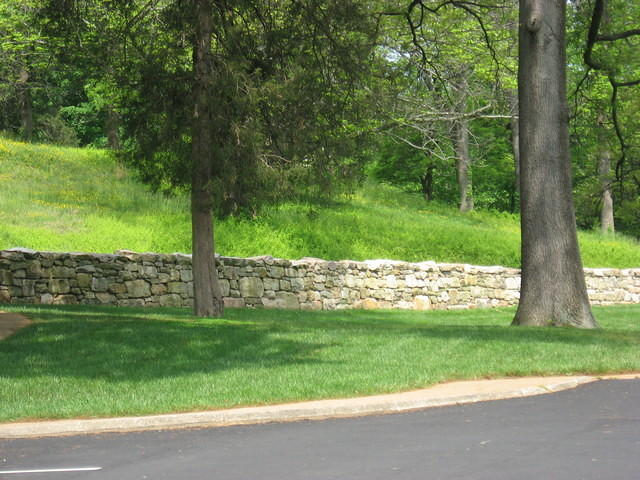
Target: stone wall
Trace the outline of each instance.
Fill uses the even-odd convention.
[[[335,262],[309,258],[293,261],[264,257],[246,258],[218,257],[221,284],[226,306],[325,310],[349,308],[448,309],[516,305],[519,297],[520,278],[518,269],[494,266],[484,267],[458,264],[412,263],[382,260],[360,262],[348,261]],[[0,251],[0,303],[83,304],[102,304],[126,306],[191,306],[193,302],[191,255],[138,253],[122,251],[112,255],[102,254],[38,252],[22,249]],[[593,304],[640,303],[640,269],[585,269],[590,298]]]

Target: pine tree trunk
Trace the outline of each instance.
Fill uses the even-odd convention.
[[[566,86],[565,22],[566,4],[565,0],[520,0],[519,59],[518,86],[519,90],[521,183],[522,271],[521,298],[513,324],[540,326],[548,325],[596,328],[597,324],[591,312],[578,244],[571,183]]]
[[[224,306],[216,268],[213,220],[213,201],[212,188],[214,145],[210,92],[212,81],[211,43],[212,31],[212,9],[211,0],[197,0],[196,13],[196,28],[194,44],[194,103],[192,133],[192,186],[191,203],[192,225],[192,259],[194,283],[194,315],[204,317],[219,317],[223,315]]]
[[[471,160],[469,150],[469,131],[468,120],[459,120],[454,127],[455,133],[456,167],[459,192],[459,208],[461,212],[465,212],[473,210],[474,206],[471,169]]]

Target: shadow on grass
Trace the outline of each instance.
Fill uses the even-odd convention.
[[[112,382],[135,381],[243,368],[258,369],[294,365],[328,363],[333,361],[323,357],[322,351],[330,347],[347,348],[355,342],[361,346],[373,341],[377,344],[410,338],[438,339],[444,342],[461,340],[477,348],[490,350],[498,344],[550,344],[582,347],[593,346],[609,350],[640,346],[640,332],[636,329],[609,329],[593,331],[558,328],[508,328],[513,313],[512,309],[428,313],[375,311],[308,312],[267,310],[228,310],[225,319],[196,319],[185,309],[158,309],[95,307],[41,307],[31,306],[20,309],[37,321],[35,325],[0,343],[0,376],[19,378],[42,376],[69,376],[81,378],[98,378]]]
[[[354,310],[342,311],[306,312],[266,310],[233,311],[228,315],[238,318],[277,322],[280,328],[286,330],[326,330],[343,331],[344,334],[361,332],[368,335],[409,336],[423,336],[431,338],[462,340],[474,342],[555,343],[581,345],[600,345],[604,347],[611,346],[640,345],[640,330],[609,328],[597,330],[584,330],[572,328],[544,327],[510,327],[516,308],[497,308],[491,309],[419,312],[413,311],[372,311]]]
[[[246,367],[266,368],[315,362],[314,353],[328,345],[276,336],[277,331],[268,324],[242,323],[219,320],[188,322],[189,317],[184,310],[149,319],[142,309],[66,308],[26,309],[25,313],[37,322],[0,344],[0,376],[15,378],[41,376],[69,376],[87,378],[99,378],[110,381],[134,381],[199,373],[211,373],[222,370]]]

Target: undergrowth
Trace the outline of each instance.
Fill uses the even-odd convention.
[[[418,194],[410,194],[386,185],[366,184],[352,195],[342,196],[329,204],[319,202],[289,203],[276,207],[266,207],[256,219],[232,218],[216,222],[216,244],[218,253],[231,256],[269,255],[293,259],[308,256],[334,260],[348,259],[359,260],[382,258],[411,261],[455,262],[488,265],[518,266],[520,254],[519,221],[517,215],[480,210],[463,215],[451,206],[425,202]],[[29,145],[0,138],[0,248],[25,247],[39,250],[78,251],[109,253],[119,249],[165,253],[176,252],[189,253],[191,248],[188,196],[168,197],[152,192],[106,152],[99,150],[64,148],[47,145]],[[640,267],[640,250],[636,241],[620,236],[604,236],[590,232],[580,232],[580,241],[585,265],[593,267]]]

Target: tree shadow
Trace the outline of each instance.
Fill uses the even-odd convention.
[[[415,312],[417,311],[351,310],[312,312],[314,314],[301,316],[294,311],[278,311],[280,328],[294,330],[332,329],[347,334],[351,332],[363,331],[370,335],[424,336],[434,338],[475,341],[520,343],[554,343],[578,345],[600,345],[604,347],[625,346],[640,346],[640,331],[634,330],[610,328],[593,330],[587,330],[564,327],[510,327],[515,308],[500,308],[496,309]],[[248,314],[256,317],[270,314],[259,310]],[[248,313],[240,313],[245,319]]]
[[[244,323],[217,320],[188,323],[180,320],[180,316],[189,318],[184,312],[178,312],[178,319],[148,318],[140,308],[133,314],[102,308],[76,309],[67,308],[42,308],[36,313],[28,313],[37,322],[0,344],[0,376],[11,378],[46,376],[65,376],[113,381],[135,381],[251,367],[258,368],[271,368],[295,364],[318,363],[317,352],[330,345],[311,341],[301,341],[276,335],[277,331],[270,324]]]
[[[610,349],[640,346],[640,332],[617,329],[593,330],[589,331],[564,328],[508,327],[513,311],[509,309],[462,312],[426,312],[352,311],[306,312],[256,309],[228,310],[225,319],[196,320],[186,309],[154,309],[111,307],[41,307],[24,307],[24,312],[36,320],[35,324],[0,343],[0,375],[9,378],[31,378],[39,376],[66,376],[115,382],[136,381],[236,369],[276,368],[291,365],[320,364],[333,362],[322,355],[323,350],[332,347],[343,347],[357,336],[375,338],[376,343],[411,337],[469,342],[477,346],[507,343],[515,345],[559,344]]]

